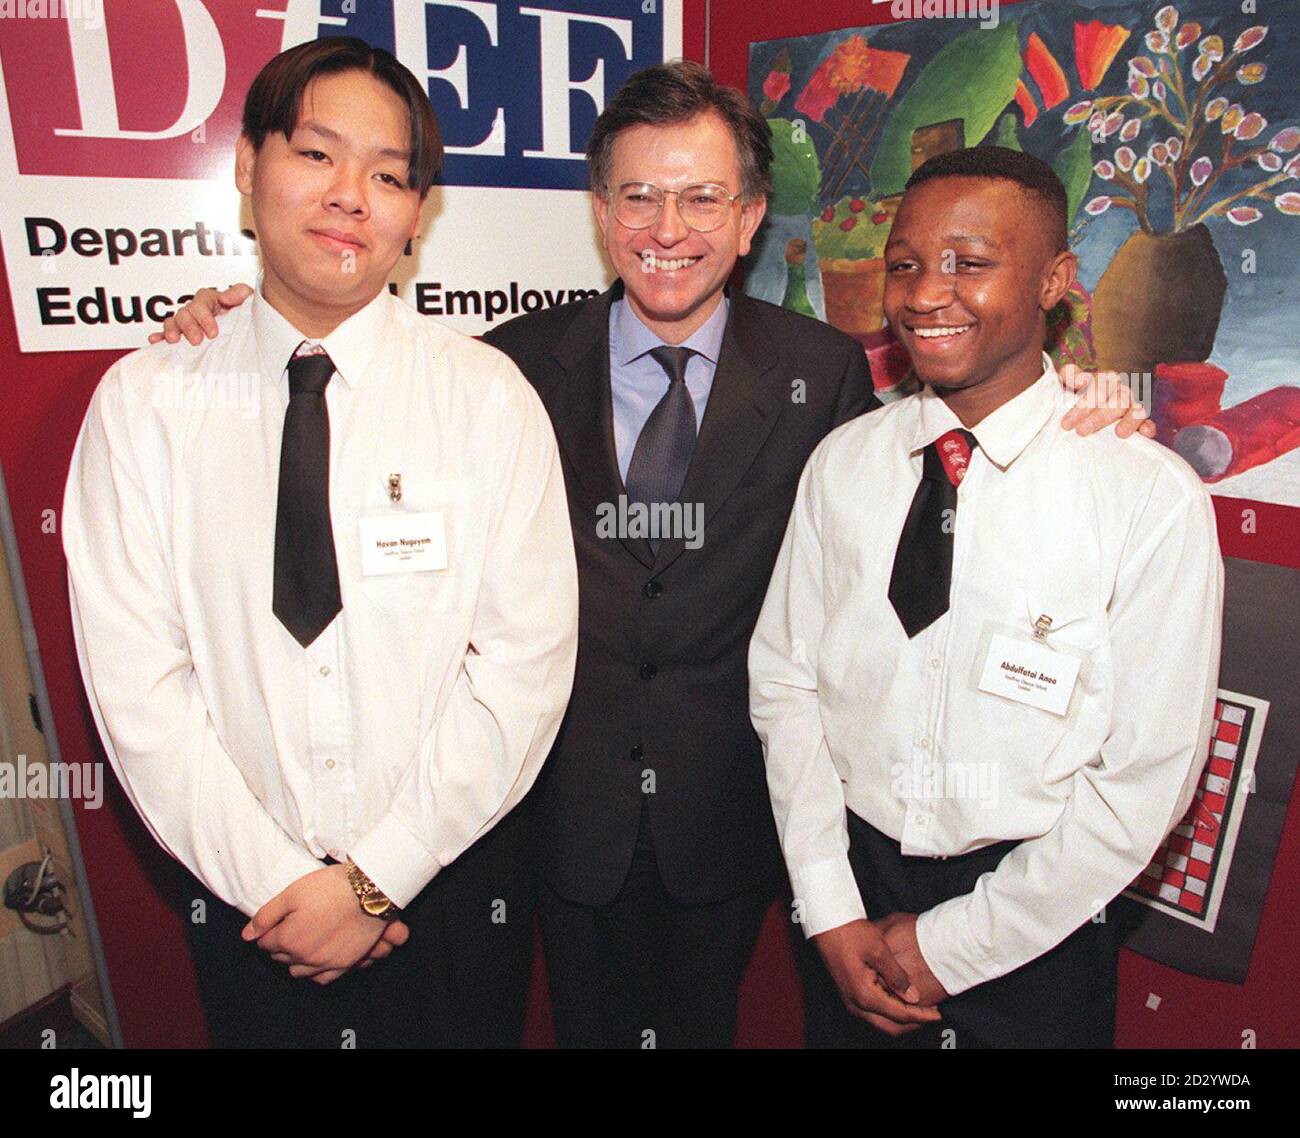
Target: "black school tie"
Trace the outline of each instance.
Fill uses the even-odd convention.
[[[957,487],[965,473],[977,440],[969,431],[951,430],[924,449],[922,479],[917,488],[896,550],[888,596],[910,640],[949,610],[954,538],[953,533],[958,498]]]
[[[646,421],[636,442],[625,481],[629,502],[647,504],[676,502],[685,478],[697,440],[697,424],[694,404],[685,382],[687,362],[695,352],[690,348],[662,346],[649,352],[669,376],[669,387]],[[657,553],[659,540],[650,539],[651,549]]]
[[[290,399],[283,426],[275,536],[273,613],[305,648],[312,643],[342,608],[337,565],[329,507],[329,422],[324,390],[335,370],[328,354],[295,356],[288,365]]]

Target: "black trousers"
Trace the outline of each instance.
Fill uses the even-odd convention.
[[[726,1048],[734,1041],[738,990],[770,898],[767,889],[755,889],[713,904],[683,905],[669,897],[660,877],[648,823],[648,811],[643,803],[637,844],[628,876],[616,900],[599,908],[568,901],[542,883],[539,888],[541,928],[557,1039],[562,1048]]]
[[[184,913],[213,1044],[223,1048],[457,1047],[517,1047],[520,1041],[534,940],[535,891],[527,865],[522,819],[516,810],[430,883],[403,912],[411,933],[407,943],[368,968],[354,970],[323,986],[307,978],[295,979],[265,951],[239,938],[247,919],[240,911],[223,903],[194,878],[194,895],[206,903],[206,921],[198,924]]]
[[[1087,922],[1049,952],[1006,975],[958,994],[940,1005],[943,1021],[894,1039],[848,1013],[812,941],[800,944],[800,963],[806,994],[806,1042],[809,1047],[868,1048],[1106,1048],[1113,1046],[1118,942],[1111,924]],[[918,913],[971,891],[980,876],[993,870],[1018,842],[1000,843],[964,856],[943,860],[902,855],[899,844],[849,811],[850,862],[869,917],[876,918],[897,911]]]

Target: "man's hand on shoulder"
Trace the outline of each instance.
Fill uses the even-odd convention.
[[[211,288],[201,288],[187,304],[165,320],[162,331],[151,333],[147,341],[152,344],[165,340],[169,344],[178,343],[183,336],[193,345],[198,346],[205,338],[214,339],[218,336],[217,317],[227,311],[238,307],[253,294],[253,287],[239,282],[221,291]]]
[[[850,1014],[871,1024],[888,1035],[897,1036],[917,1029],[921,1024],[942,1019],[935,1007],[921,1004],[919,991],[889,946],[879,927],[865,920],[855,920],[817,935],[813,939]]]
[[[1117,437],[1126,438],[1138,432],[1150,437],[1156,435],[1156,425],[1148,419],[1145,407],[1133,398],[1131,387],[1122,373],[1112,372],[1093,373],[1082,371],[1072,364],[1065,364],[1058,372],[1065,390],[1079,393],[1079,399],[1061,420],[1061,428],[1086,436],[1115,423]]]
[[[327,984],[355,965],[382,958],[406,941],[407,927],[396,921],[390,924],[364,913],[348,880],[346,866],[333,864],[299,878],[256,912],[241,934],[246,941],[254,940],[278,962],[287,964],[293,977],[310,977],[320,984]]]

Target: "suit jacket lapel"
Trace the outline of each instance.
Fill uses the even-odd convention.
[[[739,292],[731,292],[728,320],[698,442],[679,497],[683,504],[703,502],[705,527],[757,456],[790,395],[785,376],[776,366],[779,350],[764,326],[760,306]],[[685,550],[684,537],[675,537],[661,543],[653,568],[661,572]]]
[[[560,447],[569,455],[571,468],[577,472],[592,503],[616,507],[625,490],[618,467],[614,444],[609,353],[609,316],[611,304],[622,295],[621,280],[582,310],[552,352],[567,374],[567,383],[554,396],[553,422]],[[621,532],[619,538],[631,554],[649,569],[655,562],[648,540],[624,537]],[[588,524],[589,519],[583,518],[580,524]]]

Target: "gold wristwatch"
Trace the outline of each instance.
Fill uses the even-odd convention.
[[[366,914],[388,922],[401,916],[401,910],[374,883],[355,863],[349,855],[346,861],[346,869],[348,880],[360,903],[361,907]]]

